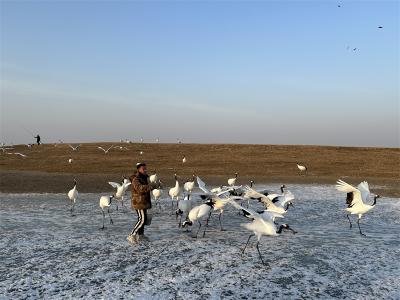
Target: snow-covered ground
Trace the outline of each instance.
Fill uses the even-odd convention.
[[[137,217],[130,209],[124,212],[112,210],[114,225],[110,225],[107,218],[105,231],[101,231],[102,216],[98,204],[99,194],[81,194],[76,206],[76,216],[70,216],[66,195],[56,194],[24,194],[18,195],[0,194],[0,299],[37,298],[53,298],[162,299],[263,299],[270,298],[295,299],[313,298],[368,299],[400,299],[400,199],[382,198],[371,212],[362,219],[361,225],[367,237],[360,236],[355,225],[351,231],[344,213],[345,195],[336,191],[333,186],[292,185],[287,187],[298,197],[284,220],[297,230],[298,234],[285,233],[278,237],[263,237],[260,248],[269,266],[261,266],[253,240],[243,257],[239,254],[250,234],[238,224],[248,222],[231,207],[226,210],[223,221],[226,231],[220,232],[217,215],[213,216],[205,238],[193,239],[190,234],[178,228],[168,199],[162,199],[163,207],[161,212],[154,208],[153,224],[145,230],[149,239],[133,246],[125,239]],[[277,185],[269,185],[271,189],[278,189]],[[259,203],[254,202],[255,207],[260,207]]]

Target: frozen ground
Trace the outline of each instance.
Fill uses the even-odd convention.
[[[298,231],[297,235],[286,233],[274,238],[263,237],[260,248],[269,267],[261,265],[254,244],[250,245],[245,256],[241,257],[240,250],[244,245],[249,233],[238,225],[246,221],[231,208],[226,211],[224,221],[227,231],[220,232],[216,215],[211,220],[209,230],[205,238],[194,239],[176,226],[175,217],[171,215],[170,200],[163,199],[163,212],[154,214],[153,223],[145,232],[149,239],[136,245],[127,244],[126,237],[134,221],[135,215],[130,211],[113,211],[114,226],[107,223],[105,231],[99,230],[102,218],[98,204],[99,194],[81,194],[76,206],[76,217],[70,216],[65,195],[55,194],[36,195],[32,194],[13,195],[0,194],[0,299],[37,298],[76,298],[139,299],[143,298],[162,299],[245,299],[249,298],[260,299],[272,298],[295,299],[313,298],[368,299],[400,299],[400,199],[382,198],[371,212],[362,219],[362,226],[367,237],[360,236],[356,227],[350,230],[343,209],[345,205],[344,195],[334,190],[332,186],[293,185],[288,188],[297,196],[294,208],[290,209],[284,220]],[[279,186],[268,186],[275,189]]]

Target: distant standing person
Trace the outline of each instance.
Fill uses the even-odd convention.
[[[33,138],[36,138],[36,142],[38,146],[39,145],[41,144],[41,138],[39,134],[38,134]]]
[[[148,210],[151,209],[151,198],[150,193],[153,188],[153,185],[148,183],[148,179],[147,168],[145,163],[137,163],[136,167],[137,169],[135,173],[130,177],[131,183],[132,181],[131,188],[132,193],[131,206],[137,213],[138,219],[133,229],[126,239],[131,242],[136,242],[140,236],[144,236],[144,226],[148,224]]]

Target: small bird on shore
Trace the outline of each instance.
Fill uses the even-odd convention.
[[[185,164],[187,160],[185,154],[182,159],[182,163]]]
[[[297,168],[299,169],[300,173],[300,175],[304,173],[305,175],[306,173],[308,168],[303,164],[297,163]]]
[[[114,198],[113,194],[112,196],[101,196],[99,201],[99,205],[102,211],[103,217],[103,223],[101,228],[99,229],[104,230],[105,226],[104,227],[105,214],[104,209],[107,208],[107,210],[110,220],[110,224],[113,224],[113,220],[112,220],[109,208],[110,208],[112,201],[113,197]]]
[[[69,191],[67,195],[70,201],[70,210],[72,216],[75,206],[76,201],[78,197],[77,184],[77,182],[74,178],[74,184],[73,188]]]
[[[72,164],[73,160],[72,158],[69,158],[68,161],[69,164]]]
[[[365,235],[361,230],[359,222],[363,215],[370,211],[376,204],[378,198],[380,198],[380,195],[374,195],[374,202],[370,205],[363,203],[369,198],[370,192],[368,182],[364,181],[359,184],[357,188],[339,179],[336,185],[336,189],[342,192],[347,192],[346,204],[349,206],[345,209],[348,212],[347,217],[350,224],[350,228],[352,228],[352,224],[349,217],[349,214],[354,215],[358,215],[357,223],[359,230],[360,235]]]

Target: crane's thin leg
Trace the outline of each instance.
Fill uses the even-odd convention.
[[[224,230],[222,224],[221,218],[222,216],[222,212],[220,212],[219,216],[220,230],[223,231]]]
[[[352,228],[352,224],[348,214],[347,213],[347,217],[350,224],[350,230]]]
[[[181,228],[182,224],[182,214],[180,214],[180,218],[178,227]]]
[[[259,241],[257,241],[256,247],[260,258],[263,265],[266,265],[263,260],[263,258],[260,252],[259,247]]]
[[[198,231],[197,231],[195,236],[193,237],[196,238],[197,238],[199,232],[201,228],[201,226],[202,226],[200,221],[197,222],[199,222],[199,226]]]
[[[209,219],[210,219],[212,215],[212,211],[210,211],[209,214],[208,219],[207,217],[205,226],[208,227]]]
[[[104,210],[102,210],[103,218],[103,226],[99,229],[104,230],[105,226],[104,225],[105,215]]]
[[[243,250],[242,251],[242,256],[244,254],[245,250],[247,247],[250,240],[253,235],[251,234],[248,239]]]
[[[113,224],[113,221],[110,214],[109,207],[108,209],[108,213],[110,220],[110,224]]]
[[[203,237],[204,239],[206,231],[207,227],[208,226],[204,226]]]
[[[363,233],[362,233],[359,222],[360,219],[357,219],[357,223],[359,228],[360,235],[367,236]]]
[[[123,209],[124,207],[124,197],[122,195],[121,202]]]
[[[117,212],[119,209],[117,202],[118,201],[115,201],[116,207]]]

